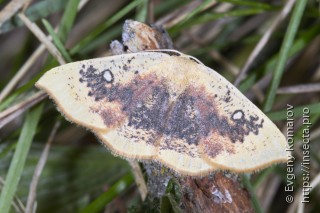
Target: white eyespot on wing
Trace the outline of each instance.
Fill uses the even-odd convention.
[[[106,83],[112,83],[114,81],[114,77],[112,72],[109,70],[105,70],[103,75],[104,79],[108,82]]]
[[[244,114],[241,110],[236,110],[232,116],[232,119],[235,120],[241,120],[243,118]]]

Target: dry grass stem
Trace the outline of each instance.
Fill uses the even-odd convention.
[[[47,160],[50,148],[53,140],[60,125],[60,121],[56,121],[54,125],[44,148],[41,155],[37,165],[34,172],[30,186],[29,191],[27,202],[26,211],[24,212],[29,213],[37,212],[36,211],[35,207],[36,191],[39,179],[44,167]]]
[[[40,91],[29,97],[23,101],[20,102],[1,112],[0,113],[0,129],[5,125],[19,116],[31,107],[38,103],[42,100],[47,97],[47,95],[45,92],[41,91]]]
[[[79,11],[91,0],[81,0],[78,6],[78,11]]]
[[[301,189],[297,191],[301,192],[298,198],[300,199],[295,200],[295,202],[290,206],[290,210],[293,205],[294,207],[293,206],[294,210],[298,204],[298,206],[297,213],[302,213],[304,212],[304,208],[305,204],[306,203],[302,202],[302,196],[303,196],[302,192],[303,190]],[[320,173],[318,173],[318,175],[311,181],[310,185],[311,189],[310,187],[310,194],[311,192],[314,188],[320,184]]]
[[[264,93],[257,84],[256,84],[252,86],[252,91],[260,104],[263,103],[264,97],[265,99]]]
[[[46,49],[46,48],[43,42],[32,54],[23,65],[17,72],[15,75],[0,93],[0,102],[4,100],[8,95],[15,87],[18,83],[24,76],[30,68],[35,62],[44,52]],[[78,10],[80,10],[90,1],[88,0],[81,0],[79,4]],[[52,38],[50,35],[46,37],[46,40],[52,40]],[[55,31],[57,31],[59,27],[59,25],[58,25],[55,27]]]
[[[28,59],[18,71],[10,81],[1,92],[0,95],[0,102],[4,100],[7,95],[13,90],[18,83],[24,76],[28,71],[29,69],[35,62],[38,58],[38,57],[42,55],[45,49],[45,47],[42,43],[36,50]]]
[[[269,85],[270,82],[272,77],[272,73],[268,73],[258,81],[251,87],[251,90],[255,97],[257,98],[258,102],[262,104],[264,100],[265,96],[265,91],[264,93],[265,88]]]
[[[169,28],[173,26],[177,23],[181,21],[185,17],[192,11],[196,8],[201,4],[201,1],[192,1],[186,5],[178,9],[177,9],[163,17],[156,21],[156,25],[162,26],[165,28]]]
[[[276,18],[270,27],[264,34],[250,55],[244,66],[241,70],[240,73],[236,79],[234,83],[235,86],[238,86],[241,81],[245,78],[246,74],[248,71],[253,62],[255,61],[259,54],[266,45],[270,38],[273,33],[286,17],[287,17],[291,10],[295,2],[295,0],[288,0],[287,4],[286,4],[281,12]]]
[[[310,139],[311,141],[319,137],[320,137],[320,128],[316,128],[318,129],[314,129],[310,135]]]
[[[287,211],[287,213],[295,213],[295,212],[299,213],[303,213],[304,211],[304,203],[302,202],[303,194],[304,190],[300,187],[301,188],[295,189],[296,192],[294,196],[294,201],[289,207]],[[320,184],[320,173],[318,173],[313,179],[310,184],[310,189],[309,193],[317,186]],[[297,157],[303,158],[303,154],[301,152],[303,151],[295,149],[295,153]],[[296,143],[300,143],[301,145],[301,141],[296,141]],[[313,163],[315,163],[314,161]]]
[[[240,25],[238,29],[234,31],[230,34],[229,38],[231,42],[237,42],[244,38],[248,35],[252,34],[252,32],[256,32],[259,34],[260,32],[260,34],[265,31],[264,27],[265,26],[260,24],[268,21],[272,15],[267,13],[263,13],[252,17],[253,18],[250,18]],[[230,22],[232,23],[232,20],[235,20],[230,18]]]
[[[15,195],[13,202],[12,201],[12,206],[13,206],[15,211],[17,212],[15,213],[25,213],[25,207],[22,201],[16,196]],[[0,191],[1,191],[5,183],[5,181],[0,175]]]
[[[219,63],[223,66],[224,66],[226,70],[231,71],[229,72],[233,75],[237,75],[239,72],[239,68],[235,65],[229,60],[227,59],[219,53],[220,52],[214,51],[213,50],[209,52],[210,56]]]
[[[23,4],[22,12],[24,12],[29,6],[32,2],[32,0],[24,0],[24,6]]]
[[[307,84],[291,86],[286,87],[282,87],[277,90],[277,94],[292,94],[307,93],[316,92],[320,92],[320,85],[319,83],[315,83],[313,84]]]
[[[266,210],[265,211],[265,212],[269,212],[270,210],[269,208],[271,207],[272,209],[272,205],[271,205],[279,187],[281,184],[282,179],[278,176],[272,175],[274,176],[271,176],[265,189],[262,201],[262,209]]]
[[[25,0],[12,0],[1,10],[0,15],[0,27],[8,20],[14,15],[24,6],[25,2]]]
[[[320,63],[319,65],[315,70],[315,76],[314,74],[315,80],[320,80]]]
[[[30,21],[23,13],[19,13],[18,15],[19,17],[34,35],[44,44],[47,49],[56,59],[60,64],[64,64],[66,63],[61,54],[55,46],[40,29],[37,25]]]
[[[238,74],[239,72],[239,68],[230,61],[223,56],[217,51],[213,50],[209,51],[209,53],[212,58],[223,66],[228,71],[234,76]],[[204,41],[202,37],[201,40],[199,37],[190,32],[187,32],[187,33],[194,43],[198,44],[199,46],[204,47],[206,46],[206,41]],[[221,29],[220,24],[218,28],[214,28],[213,35],[211,38],[216,36]]]
[[[135,181],[137,186],[140,193],[141,199],[144,201],[148,193],[148,191],[146,183],[144,179],[143,174],[140,167],[138,162],[136,161],[128,161],[130,166],[131,166]]]
[[[163,26],[165,28],[169,28],[175,25],[185,18],[186,17],[193,11],[203,3],[202,1],[191,1],[191,2],[184,6],[179,8],[180,9],[175,10],[162,18],[161,18],[154,24]],[[216,4],[217,2],[215,1],[213,1],[207,5],[201,10],[204,10]]]
[[[147,23],[154,23],[155,21],[154,9],[155,3],[154,5],[154,0],[150,0],[149,2],[148,0],[148,8],[147,19]]]

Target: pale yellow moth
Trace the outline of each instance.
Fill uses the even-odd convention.
[[[207,67],[195,58],[173,50],[155,50],[150,51],[119,55],[76,62],[57,67],[44,74],[36,84],[38,88],[45,90],[56,103],[60,111],[70,120],[93,131],[102,142],[115,154],[129,159],[152,160],[158,161],[181,174],[200,176],[219,169],[237,172],[249,172],[266,167],[274,163],[285,162],[287,158],[285,149],[286,145],[285,137],[269,119],[235,87],[215,71]]]

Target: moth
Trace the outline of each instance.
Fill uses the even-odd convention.
[[[273,122],[236,88],[218,73],[203,64],[197,59],[174,50],[152,50],[87,60],[71,63],[54,68],[43,75],[35,86],[47,92],[55,102],[58,108],[67,119],[92,131],[113,154],[129,159],[158,161],[182,175],[201,176],[215,170],[229,170],[233,172],[249,172],[261,169],[276,163],[286,162],[286,139]]]

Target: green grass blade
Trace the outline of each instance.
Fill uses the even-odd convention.
[[[273,9],[273,6],[272,6],[268,4],[254,1],[242,0],[219,0],[219,2],[224,2],[231,3],[237,5],[247,6],[259,8],[269,10],[269,9]]]
[[[93,38],[94,39],[101,33],[109,27],[115,23],[122,18],[136,7],[141,4],[144,0],[136,0],[134,1],[133,1],[117,13],[114,15],[104,23],[97,28],[91,33],[87,36],[81,41],[73,48],[72,48],[70,52],[72,55],[79,52],[82,48],[92,42]]]
[[[175,200],[171,194],[167,194],[167,195],[162,196],[160,202],[160,213],[166,213],[170,212],[175,213],[181,213],[183,212],[179,206],[179,205]]]
[[[175,26],[168,31],[173,34],[174,34],[181,31],[182,29],[191,27],[194,25],[205,23],[224,18],[231,17],[236,17],[254,15],[259,14],[265,12],[265,10],[258,8],[250,8],[248,9],[239,9],[228,12],[222,13],[216,13],[212,12],[208,13],[205,13],[198,17],[195,17],[184,23],[180,25]]]
[[[17,143],[15,142],[16,143],[12,143],[0,151],[0,159],[4,157],[10,152],[16,148]]]
[[[299,0],[301,1],[297,1],[293,12],[291,16],[291,19],[280,50],[280,55],[275,71],[274,71],[272,80],[270,88],[267,95],[263,110],[268,113],[272,108],[275,99],[276,93],[276,91],[280,83],[286,63],[287,61],[290,48],[292,46],[294,38],[298,29],[307,1],[308,0]]]
[[[176,8],[178,8],[183,6],[187,4],[189,2],[187,1],[163,1],[163,3],[158,5],[154,8],[154,12],[156,16],[158,16],[164,13],[167,13],[175,9]]]
[[[182,25],[193,18],[196,15],[201,11],[208,5],[213,2],[210,0],[206,0],[201,4],[198,7],[192,11],[183,19],[175,26],[178,27]]]
[[[53,28],[52,27],[49,22],[44,19],[43,18],[42,22],[44,25],[46,29],[52,37],[54,43],[59,51],[67,62],[71,62],[72,60],[66,49],[65,49],[63,44],[56,33],[55,33]]]
[[[11,95],[5,99],[5,100],[0,103],[0,111],[4,110],[6,108],[15,101],[18,95],[19,94],[13,94]]]
[[[183,212],[180,207],[179,205],[181,196],[180,186],[176,183],[174,179],[170,179],[167,186],[165,195],[161,198],[160,203],[160,211],[161,213],[168,212],[180,213]]]
[[[77,11],[80,0],[71,0],[73,1],[68,1],[66,8],[60,23],[59,29],[57,34],[59,37],[62,43],[65,43],[67,39],[67,37],[72,27],[76,16],[78,11]]]
[[[298,37],[290,48],[289,53],[289,57],[293,57],[295,55],[309,44],[313,38],[314,39],[320,32],[320,25],[316,25],[304,32],[301,32]],[[243,92],[244,92],[251,88],[253,84],[257,82],[258,76],[259,75],[258,70],[257,72],[253,72],[239,85],[238,89]],[[263,76],[265,75],[272,70],[274,70],[276,63],[279,59],[279,54],[277,54],[269,60],[268,61],[266,65],[264,66],[263,70],[260,75]]]
[[[122,25],[113,25],[112,29],[110,29],[100,35],[95,39],[87,45],[81,49],[78,53],[80,55],[82,55],[90,53],[90,51],[92,51],[102,45],[106,45],[109,41],[114,39],[121,34],[122,29]]]
[[[314,104],[313,104],[301,106],[295,107],[294,105],[293,112],[294,114],[293,118],[302,117],[303,115],[303,110],[304,108],[308,108],[310,111],[310,115],[320,114],[320,103],[316,103]],[[283,110],[277,111],[267,113],[267,115],[271,120],[276,121],[283,120],[287,119],[287,109]]]
[[[259,173],[255,179],[253,183],[253,185],[254,189],[258,189],[258,188],[262,183],[265,179],[266,178],[274,171],[274,167],[273,166],[268,168],[267,168],[260,172]]]
[[[96,213],[101,212],[106,205],[116,197],[124,191],[132,184],[134,180],[132,174],[130,173],[128,173],[125,175],[120,179],[113,185],[111,186],[109,190],[102,194],[95,200],[91,203],[85,208],[80,212],[82,213]]]
[[[42,18],[46,17],[63,9],[67,3],[67,1],[63,0],[48,0],[44,1],[39,1],[32,5],[27,9],[25,13],[28,18],[32,21],[34,22]],[[12,18],[13,19],[6,22],[1,26],[0,30],[0,34],[3,33],[7,32],[15,28],[16,27],[23,26],[23,23],[17,15],[16,15]]]
[[[255,193],[254,189],[250,181],[250,179],[247,174],[243,174],[242,177],[243,183],[248,191],[250,195],[252,203],[254,207],[256,213],[261,213],[263,212],[257,197]]]
[[[149,0],[144,0],[141,4],[137,6],[135,20],[141,22],[146,22],[148,13],[148,4]]]
[[[28,113],[24,122],[23,126],[13,158],[11,162],[9,170],[6,177],[5,184],[1,192],[0,201],[0,208],[2,213],[8,213],[10,209],[14,195],[16,191],[25,163],[32,141],[36,131],[37,125],[38,124],[43,107],[43,104],[39,105]]]

